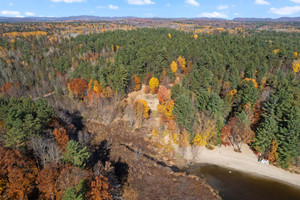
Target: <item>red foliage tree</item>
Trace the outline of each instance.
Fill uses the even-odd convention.
[[[221,129],[222,133],[221,140],[222,138],[222,143],[225,144],[225,145],[230,143],[234,148],[240,151],[242,143],[250,143],[253,139],[255,135],[255,133],[251,130],[250,126],[245,125],[244,123],[240,121],[237,117],[232,117],[229,122]]]
[[[158,99],[160,103],[163,103],[171,98],[171,91],[164,86],[160,86],[158,92]]]

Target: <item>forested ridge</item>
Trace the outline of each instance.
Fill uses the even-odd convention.
[[[241,31],[236,34],[223,33],[207,34],[199,34],[162,28],[141,28],[129,31],[116,30],[97,34],[80,35],[76,37],[35,34],[26,37],[19,35],[12,37],[4,34],[0,39],[0,119],[1,145],[0,192],[4,198],[19,199],[41,198],[48,199],[111,199],[122,195],[122,182],[103,160],[95,163],[94,153],[96,148],[92,143],[92,137],[77,120],[72,118],[67,110],[75,107],[82,115],[82,121],[96,119],[108,125],[116,119],[125,119],[130,128],[140,128],[148,121],[158,116],[160,125],[152,129],[151,141],[165,152],[172,152],[174,144],[183,149],[191,144],[194,149],[198,146],[213,148],[217,145],[232,145],[238,152],[242,145],[248,145],[275,165],[285,168],[300,168],[300,84],[299,80],[300,62],[300,42],[298,33],[293,33],[262,31]],[[155,109],[150,108],[148,100],[139,99],[131,104],[127,97],[134,92],[142,91],[143,94],[152,94],[151,98],[157,98],[159,103]],[[115,162],[106,160],[113,167]],[[45,182],[51,183],[47,188]],[[101,194],[102,198],[95,198]]]

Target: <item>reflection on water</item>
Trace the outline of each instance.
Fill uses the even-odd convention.
[[[218,190],[221,197],[225,200],[285,200],[300,200],[300,189],[275,181],[250,175],[240,172],[231,170],[213,165],[194,165],[184,170],[187,172],[202,177],[206,179],[209,185]]]

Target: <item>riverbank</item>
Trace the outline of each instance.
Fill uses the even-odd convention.
[[[184,154],[184,158],[188,161],[193,163],[206,164],[214,164],[222,167],[234,169],[240,171],[251,174],[283,182],[290,185],[300,188],[300,174],[293,174],[289,172],[271,165],[264,164],[258,161],[257,157],[247,145],[242,145],[242,153],[234,152],[231,146],[223,147],[225,146],[219,147],[215,147],[215,150],[210,150],[203,147],[199,147],[196,152],[198,153],[192,153],[191,147],[187,148]]]

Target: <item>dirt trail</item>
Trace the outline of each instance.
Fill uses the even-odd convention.
[[[193,159],[193,155],[190,147],[185,151],[184,157],[185,159],[196,163],[202,163],[213,164],[233,169],[252,174],[257,175],[276,180],[281,181],[300,188],[300,174],[293,174],[280,168],[278,168],[272,165],[262,164],[264,163],[259,162],[257,157],[247,145],[242,145],[242,153],[234,152],[231,146],[226,147],[222,146],[223,147],[217,147],[213,150],[209,150],[203,147],[200,148],[195,159]]]

